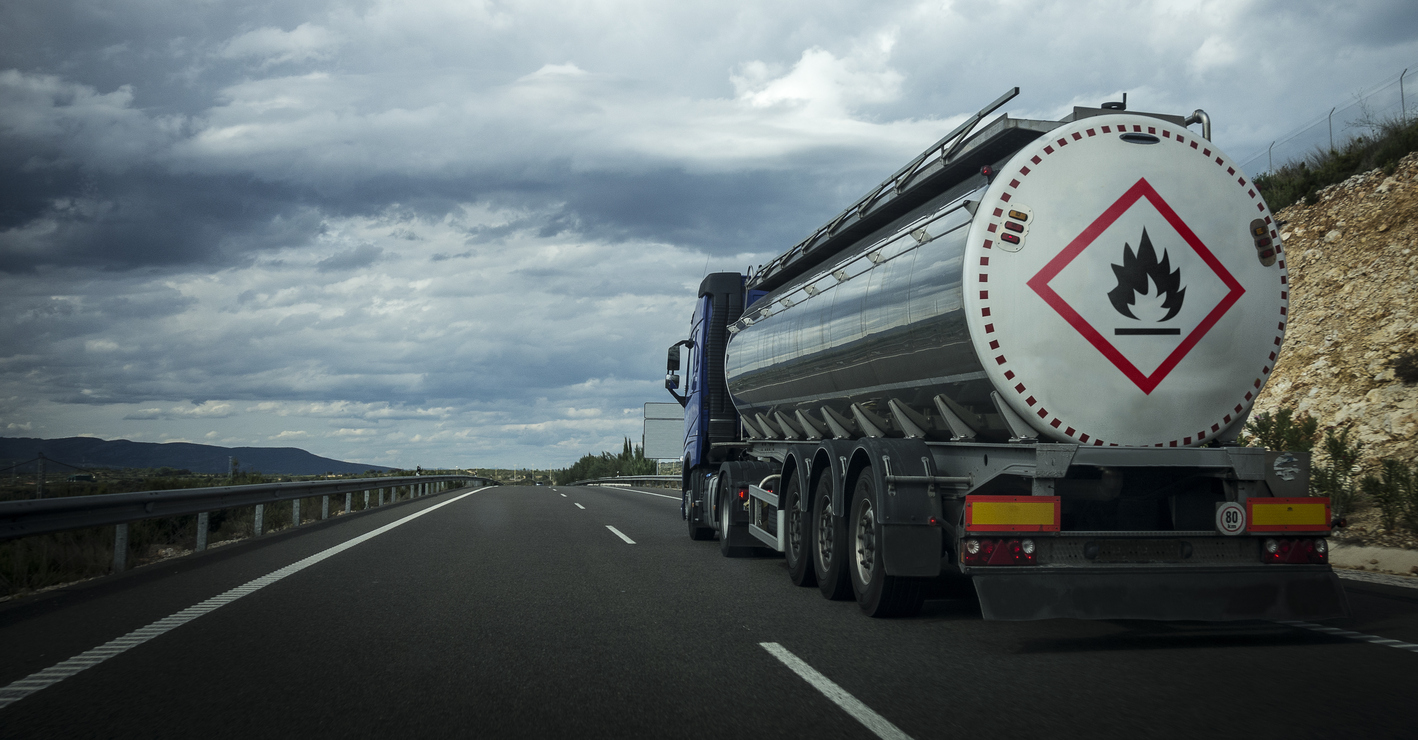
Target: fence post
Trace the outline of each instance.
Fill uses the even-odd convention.
[[[1330,147],[1330,151],[1334,152],[1334,146],[1332,124],[1332,115],[1336,109],[1333,106],[1328,116],[1329,135]]]
[[[129,534],[129,523],[117,524],[115,530],[115,537],[113,561],[113,573],[123,572],[126,568],[126,557],[128,548]]]
[[[300,526],[301,521],[301,499],[292,499],[292,528]]]
[[[1273,158],[1271,153],[1275,142],[1273,140],[1267,150],[1268,164],[1267,173],[1274,174],[1273,165]]]
[[[263,529],[264,504],[258,504],[255,506],[254,521],[253,526],[254,536],[261,536]]]
[[[1400,77],[1400,84],[1401,114],[1402,120],[1406,125],[1406,98],[1404,92],[1404,78],[1408,69],[1405,68]]]
[[[197,533],[195,550],[200,552],[207,549],[208,541],[209,516],[208,512],[200,512],[197,518]]]
[[[321,521],[329,518],[329,495],[324,495],[322,498]]]

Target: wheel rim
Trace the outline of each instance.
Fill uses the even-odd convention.
[[[817,522],[816,542],[820,564],[825,568],[831,563],[833,542],[831,520],[830,502],[825,495],[819,503],[819,514]]]
[[[870,501],[863,499],[861,503],[859,515],[856,519],[855,536],[855,562],[859,582],[863,584],[870,583],[875,557],[875,527],[874,512]]]
[[[803,518],[802,513],[799,509],[796,495],[790,495],[788,501],[787,534],[790,558],[801,552],[803,538],[802,533]]]

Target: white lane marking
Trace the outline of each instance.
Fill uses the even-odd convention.
[[[883,740],[910,740],[910,737],[893,724],[858,700],[832,681],[814,669],[778,643],[766,642],[759,644],[787,667]]]
[[[609,486],[597,486],[601,488],[620,491],[630,492],[639,494],[673,499],[678,501],[682,501],[682,496],[673,496],[632,489],[627,487]]]
[[[329,548],[171,615],[116,639],[16,681],[0,689],[0,709],[16,702],[25,697],[176,628],[231,602],[411,521],[480,491],[487,487],[465,493],[412,514],[340,544]]]
[[[1409,643],[1322,625],[1300,621],[1276,621],[1280,624],[1307,629],[1329,635],[1386,646],[1418,653],[1418,644]]]
[[[579,503],[575,503],[575,507],[576,506],[580,509],[585,510],[585,507]]]
[[[618,536],[628,544],[634,545],[636,542],[614,527],[609,525],[605,525],[609,530]]]
[[[567,497],[567,495],[563,493],[559,494],[563,497]]]

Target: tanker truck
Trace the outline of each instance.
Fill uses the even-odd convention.
[[[687,338],[669,347],[665,387],[686,408],[681,511],[691,540],[716,540],[727,558],[781,551],[790,580],[834,600],[855,599],[869,617],[910,615],[943,583],[973,589],[985,619],[1321,619],[1348,614],[1344,593],[1328,563],[1329,501],[1308,495],[1308,455],[1237,445],[1237,438],[1281,351],[1290,305],[1286,258],[1272,213],[1247,175],[1213,142],[1205,112],[1182,116],[1128,111],[1125,99],[1049,121],[990,115],[1019,92],[1017,87],[984,108],[792,248],[750,273],[709,273],[699,288]]]

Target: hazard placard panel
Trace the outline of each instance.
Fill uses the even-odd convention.
[[[1248,531],[1255,532],[1329,531],[1331,527],[1331,516],[1330,499],[1326,497],[1299,497],[1295,498],[1251,498],[1246,500]]]
[[[1060,496],[986,496],[972,495],[966,497],[965,516],[966,530],[978,532],[1055,532],[1060,530]]]

